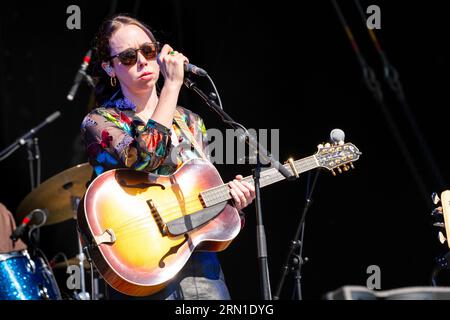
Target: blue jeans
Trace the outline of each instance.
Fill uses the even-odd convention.
[[[164,289],[157,293],[150,296],[142,297],[131,297],[120,293],[110,288],[109,291],[111,299],[166,300],[231,300],[216,253],[212,252],[194,252],[186,264],[182,269],[168,284]]]

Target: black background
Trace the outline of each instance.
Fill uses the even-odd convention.
[[[191,62],[205,68],[217,84],[226,112],[248,128],[280,129],[280,160],[306,157],[316,152],[316,145],[326,140],[331,129],[339,127],[346,132],[346,140],[357,145],[363,154],[353,170],[335,177],[325,171],[320,174],[306,222],[304,253],[310,259],[303,269],[302,286],[304,299],[319,299],[327,292],[348,284],[366,286],[368,265],[378,265],[381,269],[381,289],[423,285],[429,285],[435,257],[447,251],[437,241],[437,232],[432,227],[430,192],[446,190],[450,172],[447,163],[447,75],[450,64],[447,40],[446,10],[442,2],[378,1],[362,1],[363,8],[375,3],[381,7],[381,30],[375,31],[389,59],[399,73],[411,112],[439,170],[439,174],[434,173],[402,108],[384,80],[381,62],[352,1],[339,1],[363,54],[380,80],[389,111],[399,129],[401,140],[409,150],[425,189],[420,189],[410,170],[381,109],[363,83],[361,70],[330,0],[300,2],[173,1],[117,1],[115,12],[133,13],[152,27],[160,41],[171,45],[188,56]],[[75,148],[81,122],[89,107],[91,92],[84,82],[73,103],[65,99],[78,68],[102,19],[108,15],[114,2],[96,1],[20,2],[2,4],[0,15],[0,148],[4,148],[56,110],[62,111],[62,117],[38,133],[41,148],[43,180],[86,160]],[[266,228],[272,289],[275,290],[284,258],[304,205],[307,177],[305,172],[299,181],[278,183],[262,190],[262,204]],[[261,297],[256,253],[254,204],[247,208],[246,228],[220,257],[232,297],[236,299],[257,299]],[[29,191],[27,154],[24,147],[1,163],[2,181],[0,200],[13,212]],[[226,126],[192,93],[184,89],[180,102],[203,117],[207,127],[225,130]],[[66,8],[75,3],[81,8],[81,30],[68,30]],[[250,175],[251,165],[218,165],[225,182],[238,173]],[[291,299],[292,278],[288,278],[282,299]],[[199,80],[199,85],[208,90],[208,84]],[[55,243],[64,240],[55,236]]]

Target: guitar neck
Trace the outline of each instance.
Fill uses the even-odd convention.
[[[226,201],[232,198],[228,184],[224,184],[202,192],[200,194],[204,202],[207,207]],[[260,177],[260,187],[264,187],[280,181],[284,180],[285,178],[279,171],[274,168],[262,171]],[[293,162],[296,169],[299,174],[313,169],[319,167],[319,165],[315,157],[316,156],[310,156]],[[253,176],[247,176],[242,180],[254,185],[254,181]],[[284,166],[292,175],[293,173],[290,164],[285,164]]]

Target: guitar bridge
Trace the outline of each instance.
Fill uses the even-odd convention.
[[[167,228],[166,224],[163,221],[156,207],[151,199],[146,201],[150,209],[152,215],[154,219],[158,226],[159,230],[163,237],[168,235]]]

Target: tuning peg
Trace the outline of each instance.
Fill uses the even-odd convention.
[[[344,164],[343,169],[344,171],[348,171],[350,169],[349,166],[345,165]]]
[[[334,169],[331,169],[331,171],[334,177],[335,175],[336,177],[336,171],[335,173]]]
[[[433,202],[436,206],[440,201],[440,199],[437,193],[435,192],[433,192],[431,196]]]
[[[342,173],[342,171],[340,167],[337,168],[337,169],[340,174]]]
[[[440,232],[438,234],[438,238],[442,245],[443,244],[444,244],[447,239],[446,238],[443,234],[444,233]]]
[[[348,164],[350,165],[351,169],[354,169],[354,167],[353,163]]]
[[[330,148],[331,144],[330,143],[326,143],[325,146],[326,148]]]
[[[435,217],[439,217],[443,214],[443,210],[442,207],[439,207],[435,208],[433,211],[432,209],[431,216]]]
[[[323,144],[320,144],[316,147],[320,150],[324,148]]]

